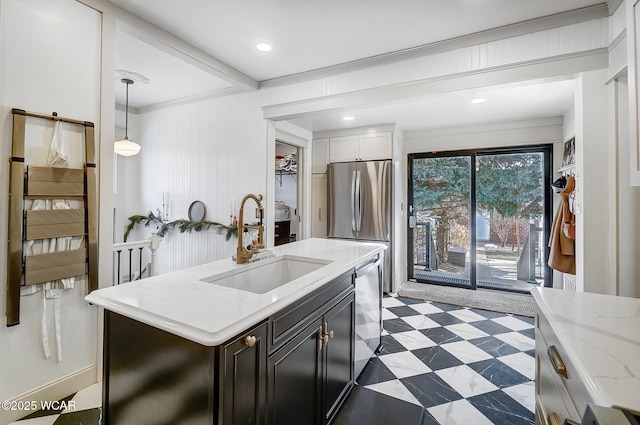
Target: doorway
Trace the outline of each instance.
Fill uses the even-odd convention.
[[[409,155],[408,203],[409,207],[408,240],[408,278],[417,282],[462,287],[470,289],[486,288],[528,293],[534,285],[551,286],[551,269],[546,265],[549,252],[547,245],[550,229],[552,209],[551,188],[551,146],[430,153]]]
[[[275,193],[274,238],[274,245],[281,245],[298,240],[298,226],[299,222],[298,215],[298,189],[298,160],[300,157],[299,148],[295,146],[276,140],[275,151]]]

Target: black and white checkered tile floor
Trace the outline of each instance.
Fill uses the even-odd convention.
[[[101,425],[101,383],[97,383],[83,389],[77,393],[63,399],[64,403],[59,404],[60,410],[37,411],[21,420],[8,425]]]
[[[532,318],[398,297],[384,297],[383,302],[384,333],[382,353],[370,360],[345,404],[334,421],[334,425],[429,425],[488,424],[507,425],[534,424],[534,323]],[[100,384],[96,384],[68,399],[75,400],[73,409],[62,412],[39,412],[14,424],[18,425],[99,425],[101,414],[100,403],[101,395]]]
[[[534,322],[531,318],[399,297],[385,297],[383,315],[384,325],[383,342],[384,348],[378,357],[372,358],[358,379],[358,385],[335,421],[337,425],[392,424],[415,425],[448,424],[494,424],[505,425],[534,424],[534,389],[535,363],[534,352]]]

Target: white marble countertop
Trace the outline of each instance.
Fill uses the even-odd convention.
[[[579,377],[585,384],[594,403],[602,406],[622,408],[640,415],[640,299],[571,291],[537,287],[532,292],[538,306],[547,319],[567,354],[571,358]]]
[[[238,265],[229,258],[116,286],[95,290],[85,297],[87,301],[114,312],[207,346],[214,346],[222,343],[318,288],[386,248],[381,244],[322,239],[308,239],[298,242],[281,245],[272,249],[275,256],[286,255],[308,257],[328,261],[329,264],[264,294],[258,294],[201,281],[212,276],[252,266],[253,264]]]

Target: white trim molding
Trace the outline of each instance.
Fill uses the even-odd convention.
[[[40,402],[57,401],[72,394],[97,382],[97,369],[96,364],[92,364],[39,387],[17,396],[7,401],[11,403],[15,402],[18,405],[25,405],[29,403],[35,402],[40,406]],[[16,421],[33,412],[22,410],[12,410],[0,409],[0,423],[10,423]]]

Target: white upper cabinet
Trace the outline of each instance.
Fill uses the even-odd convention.
[[[632,186],[640,186],[640,121],[638,116],[639,111],[640,93],[639,89],[640,77],[640,69],[639,65],[640,49],[640,0],[627,0],[627,22],[628,74],[630,126],[630,149],[629,153],[630,161],[630,182]]]
[[[361,135],[359,137],[359,156],[360,160],[367,160],[392,159],[392,141],[390,132],[385,132],[383,133],[376,133]]]
[[[343,162],[356,161],[359,154],[359,136],[347,136],[343,137],[330,138],[330,163],[339,162]]]
[[[322,173],[326,173],[327,167],[328,162],[329,164],[329,139],[317,139],[312,141],[312,173],[315,174]]]
[[[329,139],[330,163],[339,162],[374,160],[391,159],[392,155],[392,143],[391,132],[383,132],[381,133],[373,133],[354,136],[350,136],[338,137]]]

